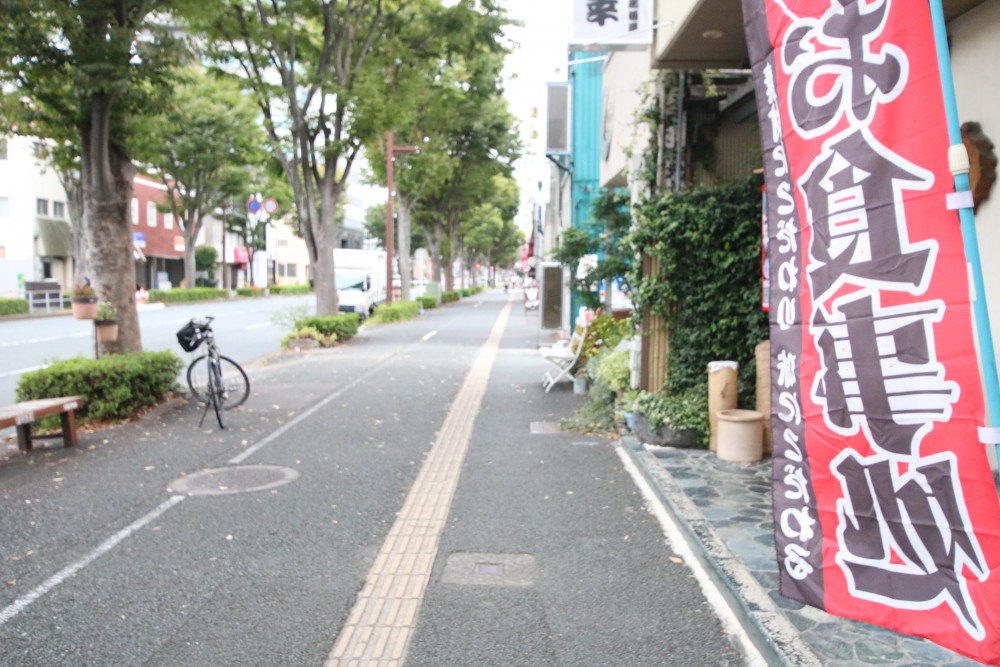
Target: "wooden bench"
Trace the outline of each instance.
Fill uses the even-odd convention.
[[[26,401],[10,406],[0,408],[0,429],[16,426],[19,450],[26,452],[32,450],[32,424],[47,416],[59,414],[62,427],[60,434],[49,436],[34,436],[38,438],[49,438],[62,437],[65,448],[78,445],[78,439],[74,412],[83,405],[83,398],[76,396]]]

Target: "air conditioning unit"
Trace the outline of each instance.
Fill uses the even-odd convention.
[[[570,122],[571,105],[570,83],[547,83],[547,122],[546,155],[569,155],[571,147]]]

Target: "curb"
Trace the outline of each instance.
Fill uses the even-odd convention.
[[[824,664],[801,639],[796,629],[768,595],[764,589],[736,557],[695,505],[683,492],[666,469],[657,463],[656,457],[645,449],[635,436],[625,435],[622,439],[622,448],[639,470],[663,505],[675,520],[697,558],[768,665],[783,665],[789,667],[820,667]]]

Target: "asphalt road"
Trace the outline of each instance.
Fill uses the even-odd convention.
[[[306,308],[310,313],[315,312],[315,296],[305,295],[184,304],[141,310],[139,316],[144,350],[170,350],[182,357],[188,358],[176,341],[175,332],[193,317],[215,316],[213,326],[225,354],[242,364],[280,350],[280,338],[288,331],[272,323],[272,315],[295,307]],[[64,359],[76,356],[94,357],[93,323],[88,320],[76,320],[70,314],[19,319],[3,319],[0,323],[0,405],[8,405],[14,402],[16,384],[22,373],[42,367],[57,359]]]
[[[248,404],[230,414],[227,431],[196,427],[201,410],[184,403],[173,403],[141,421],[82,436],[79,448],[64,450],[56,443],[25,456],[8,448],[0,463],[0,664],[8,666],[325,665],[353,606],[397,516],[464,391],[462,385],[507,300],[505,294],[492,293],[433,311],[411,322],[366,328],[359,337],[336,349],[278,356],[250,367],[252,390]],[[675,555],[609,439],[570,433],[532,434],[568,415],[582,401],[563,385],[546,395],[538,382],[545,367],[536,350],[538,315],[514,308],[503,334],[482,400],[470,426],[466,452],[405,655],[407,667],[740,665],[744,658],[715,615],[687,564]],[[203,486],[213,495],[187,495]]]

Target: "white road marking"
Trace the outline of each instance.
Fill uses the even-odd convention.
[[[26,594],[20,597],[13,603],[0,611],[0,626],[4,625],[35,601],[83,569],[99,557],[107,553],[125,539],[148,524],[185,499],[185,496],[175,495],[160,505],[154,510],[113,535],[83,558],[66,567]]]
[[[421,339],[422,342],[424,342],[435,336],[438,332],[435,330],[424,335]]]
[[[19,375],[28,372],[41,369],[48,367],[47,363],[42,365],[34,366],[0,373],[0,377],[12,376],[13,375]]]
[[[0,348],[11,347],[49,342],[63,340],[69,338],[74,338],[89,337],[93,335],[89,332],[76,333],[64,335],[43,337],[4,342],[0,343]]]
[[[246,331],[265,328],[273,326],[273,324],[269,322],[264,323],[260,323],[252,325],[246,326],[245,329]]]
[[[647,506],[653,515],[658,519],[664,534],[675,553],[682,558],[701,588],[711,606],[728,634],[738,641],[744,652],[749,667],[767,667],[767,663],[757,649],[715,585],[696,557],[691,547],[672,517],[620,444],[615,448],[626,469],[645,498]]]

